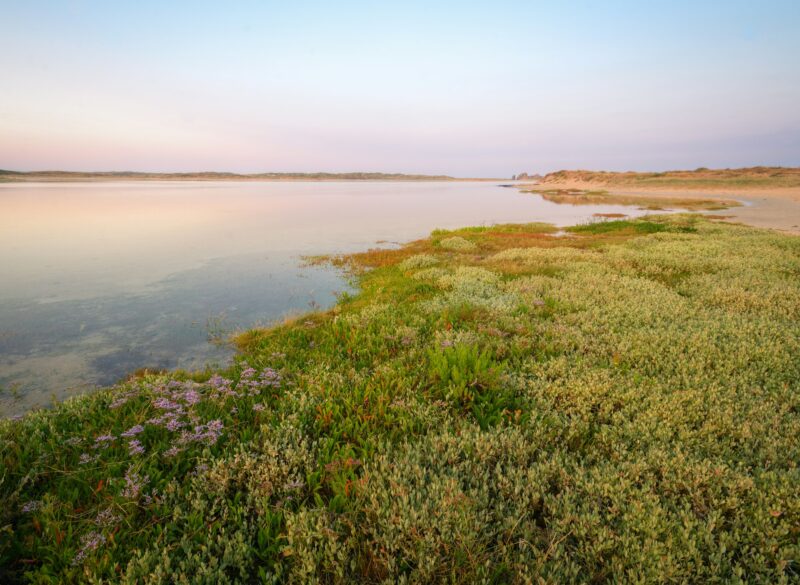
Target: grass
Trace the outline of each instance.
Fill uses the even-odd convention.
[[[314,583],[798,582],[800,575],[800,238],[683,215],[596,223],[572,228],[568,237],[553,237],[549,226],[528,225],[441,231],[397,250],[376,250],[333,260],[354,270],[362,292],[342,298],[333,309],[239,336],[238,362],[226,371],[202,374],[145,372],[115,387],[0,424],[0,583],[61,583],[84,582],[165,583],[283,582]]]

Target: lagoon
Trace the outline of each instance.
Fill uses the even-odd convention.
[[[109,385],[140,368],[164,369],[218,366],[229,360],[233,350],[221,342],[232,331],[276,322],[285,316],[334,303],[337,293],[351,288],[345,276],[330,268],[303,265],[304,255],[352,252],[378,246],[390,246],[427,235],[432,229],[514,222],[546,222],[561,226],[590,221],[596,213],[623,213],[634,217],[646,213],[633,207],[555,204],[494,182],[278,182],[133,181],[115,182],[0,184],[0,389],[0,415],[14,414],[100,386]]]

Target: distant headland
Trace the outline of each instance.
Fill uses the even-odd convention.
[[[20,182],[29,181],[42,182],[140,180],[183,181],[464,181],[499,180],[492,178],[458,178],[446,175],[436,175],[370,172],[355,172],[333,173],[324,172],[304,173],[276,172],[245,174],[226,172],[190,172],[170,173],[136,172],[129,171],[111,172],[37,171],[25,172],[0,169],[0,182]]]

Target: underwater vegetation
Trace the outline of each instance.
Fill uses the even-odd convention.
[[[800,566],[800,238],[686,215],[590,223],[556,236],[551,225],[525,224],[440,231],[396,250],[376,250],[330,260],[353,271],[361,292],[343,296],[332,310],[309,314],[274,328],[240,334],[236,364],[220,372],[140,374],[114,387],[0,423],[0,583],[122,582],[127,583],[386,583],[799,582]]]

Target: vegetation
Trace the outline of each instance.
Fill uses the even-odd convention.
[[[732,200],[667,197],[649,197],[641,195],[627,195],[613,194],[603,190],[557,189],[530,189],[522,192],[532,192],[540,195],[546,200],[556,203],[565,203],[575,205],[634,205],[651,210],[680,209],[697,211],[704,210],[720,210],[740,206],[739,202]]]
[[[336,260],[357,272],[361,293],[342,297],[336,307],[269,330],[250,331],[237,338],[241,352],[234,367],[215,374],[143,374],[113,388],[0,424],[0,582],[63,583],[78,582],[171,583],[281,582],[317,583],[799,582],[800,571],[800,238],[681,215],[583,225],[558,238],[550,226],[522,225],[442,231],[397,250],[376,250]]]
[[[553,186],[565,183],[576,183],[592,184],[598,187],[616,188],[645,188],[650,187],[661,188],[697,189],[722,188],[726,189],[783,188],[800,188],[800,168],[770,167],[751,167],[749,168],[712,170],[703,167],[692,171],[636,172],[560,171],[548,174],[541,181],[542,186]]]

